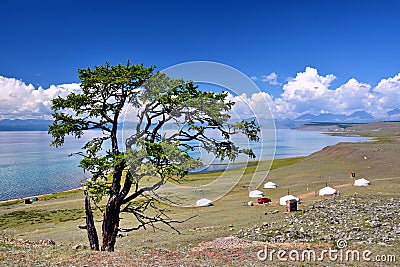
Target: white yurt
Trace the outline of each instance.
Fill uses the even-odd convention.
[[[319,190],[319,195],[322,196],[327,196],[335,194],[337,191],[331,187],[327,186]]]
[[[286,205],[286,201],[291,200],[297,200],[295,201],[299,202],[299,198],[296,197],[292,195],[287,195],[282,197],[281,196],[279,203],[281,205]]]
[[[354,181],[354,186],[369,186],[370,184],[371,183],[367,180],[363,178],[359,179],[358,179]]]
[[[262,191],[256,190],[251,191],[249,193],[249,197],[252,198],[259,198],[264,196],[264,193]]]
[[[277,188],[277,187],[276,183],[270,181],[264,184],[264,188],[268,189],[272,189]]]
[[[206,198],[202,198],[202,199],[196,201],[196,206],[201,207],[210,206],[212,205],[212,201]]]

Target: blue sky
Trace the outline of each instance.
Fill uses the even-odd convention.
[[[396,77],[400,70],[400,0],[357,1],[353,0],[321,1],[303,1],[297,0],[267,1],[94,1],[60,0],[56,1],[4,0],[1,5],[2,40],[0,44],[0,118],[21,117],[24,109],[28,117],[34,117],[46,112],[46,103],[40,107],[32,98],[45,94],[52,96],[70,90],[68,84],[78,83],[77,69],[103,64],[108,60],[113,64],[130,62],[154,65],[161,69],[183,62],[198,60],[215,61],[229,65],[254,78],[255,82],[277,107],[275,111],[280,116],[296,116],[307,112],[316,113],[336,111],[325,107],[333,103],[324,98],[353,95],[354,101],[363,95],[364,106],[346,102],[336,112],[347,113],[359,110],[381,113],[397,107],[399,101],[400,77]],[[13,104],[8,95],[18,95],[18,90],[25,90],[20,96],[19,102],[25,97],[28,104],[21,108],[21,112],[9,111]],[[317,87],[315,83],[327,87],[316,91],[309,90],[303,86]],[[53,92],[35,92],[40,87],[46,90],[53,88]],[[358,82],[345,86],[350,79],[354,79]],[[310,97],[298,99],[296,94],[302,94]],[[379,87],[384,78],[387,82]],[[55,93],[54,85],[59,89]],[[348,89],[336,90],[343,87]]]

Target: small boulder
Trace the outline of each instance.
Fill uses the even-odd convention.
[[[73,247],[75,248],[73,249],[78,250],[87,250],[88,248],[88,246],[83,244],[79,244]]]

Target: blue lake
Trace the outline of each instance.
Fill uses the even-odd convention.
[[[62,191],[76,188],[91,176],[79,168],[80,155],[68,156],[71,154],[80,151],[80,147],[96,133],[91,133],[79,140],[67,138],[64,146],[59,148],[50,147],[51,137],[46,132],[38,131],[31,132],[0,132],[0,200],[5,200]],[[253,149],[259,159],[281,158],[308,155],[321,149],[326,146],[336,144],[340,142],[361,142],[369,139],[361,137],[349,137],[329,136],[319,132],[282,129],[277,129],[276,134],[276,144],[266,136],[259,142],[249,144],[243,139],[238,139],[234,142],[243,147],[248,146]],[[213,165],[213,167],[209,167],[205,171],[225,169],[224,165]],[[207,155],[200,155],[205,158],[206,164],[218,163],[212,158],[207,159]],[[241,157],[237,161],[247,160],[247,158]]]

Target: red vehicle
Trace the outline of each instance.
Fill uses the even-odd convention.
[[[263,198],[258,198],[257,202],[259,203],[257,204],[266,204],[272,201],[271,199],[266,197],[261,197]]]

